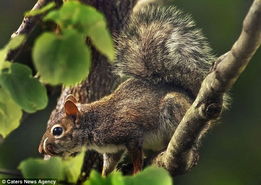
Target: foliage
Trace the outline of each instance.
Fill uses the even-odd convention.
[[[24,178],[29,179],[37,178],[41,179],[48,178],[53,179],[62,180],[65,178],[62,166],[62,162],[60,158],[51,158],[50,160],[34,159],[31,158],[23,161],[22,161],[18,168],[22,173]]]
[[[91,64],[91,49],[85,42],[87,36],[91,40],[93,45],[102,53],[112,61],[114,57],[113,41],[107,28],[105,19],[102,14],[92,7],[84,5],[76,1],[67,1],[60,9],[49,11],[55,7],[55,3],[50,3],[38,10],[34,10],[26,13],[26,16],[34,16],[50,11],[44,18],[45,21],[54,21],[59,27],[59,33],[56,29],[54,33],[50,32],[46,32],[39,36],[36,41],[32,52],[33,60],[37,72],[37,76],[40,76],[40,81],[32,75],[32,70],[27,66],[22,64],[14,63],[5,60],[9,51],[15,49],[26,41],[24,36],[17,36],[10,41],[0,52],[0,87],[2,91],[0,94],[0,133],[4,138],[13,130],[18,127],[21,118],[22,110],[31,113],[44,109],[47,105],[48,101],[47,92],[43,83],[47,83],[53,85],[73,85],[78,83],[85,79],[89,72]],[[14,113],[15,117],[10,117],[11,113]],[[4,101],[7,97],[9,101]]]
[[[31,113],[42,109],[46,107],[47,103],[47,95],[45,87],[35,78],[33,78],[31,69],[23,64],[13,63],[8,68],[4,68],[1,73],[0,76],[0,83],[3,88],[8,91],[8,92],[13,99],[21,108],[27,112]]]
[[[89,37],[95,47],[112,61],[114,57],[113,41],[112,40],[106,25],[105,19],[103,15],[94,8],[90,6],[83,5],[76,1],[72,1],[64,4],[61,9],[50,12],[44,19],[45,21],[51,20],[57,23],[63,31],[64,30],[69,28],[73,28],[79,32],[79,33]]]
[[[120,172],[116,172],[111,174],[107,177],[102,177],[99,173],[94,170],[92,170],[89,178],[85,183],[84,181],[84,185],[125,185],[125,180],[123,176],[122,176]]]
[[[33,53],[33,58],[35,62],[35,66],[39,73],[42,81],[55,85],[61,83],[67,85],[71,85],[81,81],[86,78],[88,74],[90,65],[90,50],[86,45],[85,47],[84,38],[80,35],[73,29],[64,30],[63,36],[57,36],[52,33],[45,33],[40,36],[37,41],[34,48]]]
[[[4,90],[3,88],[0,88],[0,128],[0,134],[4,137],[10,133],[13,130],[19,126],[19,122],[22,116],[22,112],[20,108],[12,99]]]
[[[153,185],[170,185],[172,184],[172,180],[167,171],[164,169],[162,168],[150,167],[148,168],[147,168],[143,171],[135,176],[130,176],[125,178],[125,184],[128,185],[142,185],[146,184]]]
[[[39,9],[29,11],[25,12],[25,17],[35,16],[41,14],[42,14],[48,11],[49,10],[53,9],[55,6],[55,2],[51,2],[49,3],[45,6]]]
[[[5,59],[7,56],[9,50],[11,50],[15,49],[19,46],[24,42],[25,38],[23,35],[20,35],[16,37],[15,38],[10,40],[10,41],[4,48],[0,50],[0,69],[2,69],[4,64],[5,64]]]
[[[73,85],[78,83],[85,79],[89,72],[91,64],[91,49],[86,43],[86,37],[90,40],[93,46],[95,47],[111,61],[114,59],[113,41],[107,28],[105,19],[102,14],[92,7],[84,5],[76,1],[66,1],[60,9],[49,11],[55,7],[55,3],[51,3],[40,9],[27,12],[24,16],[35,16],[50,11],[42,20],[55,22],[59,28],[53,32],[44,32],[37,38],[32,51],[32,56],[35,68],[40,80],[33,75],[32,69],[25,65],[20,63],[14,63],[10,61],[5,61],[9,51],[15,49],[23,44],[25,40],[25,36],[18,36],[11,40],[0,52],[0,133],[4,138],[19,125],[23,110],[29,113],[33,113],[46,107],[48,102],[47,91],[44,84],[59,85],[57,84],[68,85]],[[18,168],[25,179],[33,179],[37,178],[44,179],[54,179],[71,183],[76,183],[79,176],[83,159],[83,153],[75,158],[67,160],[63,160],[55,157],[47,161],[40,159],[30,158],[21,162]],[[89,185],[96,184],[110,184],[125,185],[125,179],[120,173],[116,173],[106,178],[100,176],[97,172],[93,171],[90,180],[84,183]],[[126,178],[126,184],[137,184],[135,178]],[[169,178],[167,172],[165,172],[165,176]],[[138,178],[142,179],[142,174]]]
[[[22,116],[22,112],[21,109],[25,110],[24,111],[32,113],[38,110],[45,108],[48,102],[46,88],[35,78],[33,78],[31,69],[25,65],[16,63],[12,63],[5,61],[8,51],[16,48],[23,43],[25,38],[22,36],[17,36],[8,43],[0,52],[0,90],[1,88],[0,96],[0,100],[1,104],[0,109],[0,133],[3,137],[7,136],[10,132],[19,126],[19,123]]]
[[[94,46],[111,60],[113,60],[114,56],[113,43],[110,35],[106,27],[106,23],[103,15],[92,7],[84,5],[75,1],[69,1],[63,5],[60,9],[49,12],[44,18],[45,21],[53,21],[58,24],[60,30],[60,34],[50,33],[43,33],[36,41],[33,51],[33,55],[34,63],[40,75],[43,82],[56,85],[61,83],[65,85],[73,85],[81,81],[88,76],[91,60],[90,48],[85,43],[85,38],[86,36],[90,38]]]
[[[18,168],[20,169],[22,173],[24,178],[29,179],[33,179],[37,178],[42,179],[55,179],[59,181],[66,181],[71,183],[75,183],[80,173],[81,167],[83,160],[84,154],[83,152],[75,158],[71,158],[67,160],[62,160],[61,158],[55,157],[51,158],[50,160],[36,159],[31,158],[23,161],[20,164]]]
[[[59,182],[63,182],[76,183],[78,175],[80,174],[81,165],[83,161],[83,153],[78,156],[69,160],[64,161],[60,158],[52,158],[49,160],[45,161],[41,159],[29,159],[22,162],[19,166],[24,178],[29,179],[35,178],[46,179],[55,179]],[[89,179],[82,185],[142,185],[146,184],[155,185],[172,185],[172,180],[170,176],[166,170],[162,168],[152,167],[148,167],[143,171],[133,176],[124,176],[119,172],[115,172],[111,174],[107,177],[102,177],[99,173],[94,170],[91,173]]]

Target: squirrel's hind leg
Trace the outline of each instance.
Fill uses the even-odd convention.
[[[121,151],[120,151],[116,153],[107,153],[103,154],[103,165],[102,176],[106,176],[112,172],[115,168],[121,159],[122,156],[124,152],[122,149]]]
[[[127,146],[128,153],[132,161],[133,165],[133,174],[135,174],[141,171],[143,166],[143,159],[144,155],[143,154],[143,150],[141,142],[136,143],[135,145],[131,144]]]

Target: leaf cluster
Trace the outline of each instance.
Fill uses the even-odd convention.
[[[29,113],[33,113],[46,107],[48,103],[48,98],[45,84],[56,85],[74,85],[86,79],[89,73],[91,62],[91,46],[86,44],[86,39],[91,40],[91,44],[95,47],[111,61],[114,59],[114,52],[112,39],[106,25],[106,21],[102,13],[101,13],[94,8],[83,4],[77,1],[67,1],[58,9],[52,9],[55,7],[54,3],[50,3],[38,10],[34,10],[26,13],[26,16],[34,16],[48,12],[44,17],[42,21],[51,21],[57,24],[57,29],[52,32],[43,32],[36,40],[32,52],[33,62],[38,75],[34,75],[29,67],[20,63],[13,63],[5,60],[9,51],[15,49],[24,43],[26,39],[25,36],[17,36],[11,40],[4,48],[0,50],[0,135],[5,137],[12,131],[19,126],[20,120],[22,116],[22,110]]]
[[[41,159],[28,159],[22,162],[19,166],[24,178],[29,179],[33,179],[37,178],[42,179],[55,179],[58,184],[69,183],[75,184],[80,173],[81,166],[83,161],[83,153],[74,158],[64,161],[60,158],[52,158],[49,160],[45,161]],[[83,185],[143,185],[147,184],[152,185],[172,185],[172,180],[169,174],[166,170],[162,168],[152,167],[148,167],[141,172],[136,175],[132,176],[124,176],[119,172],[114,172],[106,177],[101,176],[101,174],[94,170],[91,172],[90,176],[87,181],[83,182]]]

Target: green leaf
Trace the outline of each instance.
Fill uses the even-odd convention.
[[[84,152],[82,152],[82,153],[73,158],[70,158],[70,160],[63,161],[63,167],[66,178],[69,182],[75,183],[77,180],[81,172],[81,167],[83,163],[84,156]]]
[[[102,177],[99,173],[94,170],[92,170],[90,176],[86,182],[85,181],[84,185],[124,185],[124,178],[120,172],[116,172],[111,174],[107,177]]]
[[[2,69],[1,73],[0,74],[0,82],[1,86],[5,89],[15,102],[22,107],[22,109],[26,111],[27,112],[31,113],[44,108],[47,106],[48,99],[46,89],[38,80],[32,77],[32,72],[30,68],[22,64],[15,63],[11,63],[10,67]]]
[[[55,7],[55,3],[53,2],[51,2],[49,3],[43,7],[39,9],[32,10],[25,12],[25,17],[34,16],[45,13],[46,12]]]
[[[125,183],[124,178],[120,172],[115,172],[111,174],[106,178],[109,179],[110,184],[113,185],[125,185]]]
[[[99,173],[94,170],[91,173],[89,179],[83,184],[86,185],[147,185],[145,184],[154,185],[172,185],[172,180],[169,174],[165,169],[161,168],[151,167],[149,167],[145,169],[145,170],[134,176],[122,176],[122,174],[118,172],[110,174],[108,177],[102,177]]]
[[[7,54],[7,50],[6,49],[2,49],[1,51],[0,49],[0,71],[3,67],[3,65],[5,61]]]
[[[43,82],[49,83],[53,85],[56,85],[61,83],[65,85],[73,85],[85,79],[89,72],[91,57],[90,50],[85,44],[85,40],[82,35],[76,31],[69,29],[71,30],[64,30],[63,35],[59,36],[52,33],[45,33],[40,36],[36,42],[33,51],[33,57],[35,66],[39,73]]]
[[[110,34],[107,28],[105,18],[102,13],[101,13],[94,8],[93,7],[84,5],[76,1],[66,2],[59,10],[52,11],[45,16],[44,20],[50,20],[55,22],[63,29],[67,29],[72,27],[82,33],[88,36],[91,40],[94,45],[100,52],[106,56],[112,61],[114,58],[115,53],[114,51],[113,42]]]
[[[43,178],[48,179],[54,179],[62,181],[66,181],[72,183],[76,183],[77,179],[80,174],[82,163],[83,165],[84,152],[82,152],[82,153],[73,158],[70,158],[66,160],[62,160],[61,158],[57,157],[53,157],[49,160],[37,159],[32,159],[32,158],[25,160],[21,162],[18,168],[20,169],[24,178],[29,179],[31,178],[36,179],[38,178],[43,179]]]
[[[143,185],[147,184],[152,185],[172,185],[172,180],[169,174],[165,169],[161,168],[151,167],[146,168],[146,169],[134,176],[126,176],[124,180],[126,185]]]
[[[0,134],[4,137],[6,137],[8,134],[19,126],[21,117],[22,117],[22,112],[20,108],[12,99],[4,90],[4,89],[0,87]]]
[[[93,170],[92,170],[90,174],[90,175],[89,179],[82,185],[107,185],[106,182],[105,178],[102,177],[97,171]]]
[[[66,29],[69,27],[73,27],[77,29],[80,32],[84,33],[85,30],[97,22],[102,19],[103,20],[104,18],[102,14],[100,13],[94,8],[90,6],[84,5],[79,2],[75,1],[71,1],[63,4],[63,5],[59,10],[55,10],[48,13],[44,18],[45,21],[53,21],[57,23],[62,29]]]
[[[88,33],[87,34],[91,39],[92,42],[97,49],[106,56],[107,56],[110,61],[113,61],[115,56],[115,50],[114,52],[113,42],[110,34],[106,27],[107,26],[104,26],[102,22],[98,22],[98,23],[88,29]]]
[[[18,168],[20,170],[21,170],[23,177],[27,179],[50,179],[63,180],[65,179],[65,175],[64,172],[61,158],[51,158],[50,160],[34,159],[30,158],[21,162]]]

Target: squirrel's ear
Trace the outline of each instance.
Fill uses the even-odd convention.
[[[69,100],[73,102],[73,103],[77,103],[78,102],[75,97],[71,94],[70,94],[65,98],[65,102]]]
[[[77,105],[72,101],[70,100],[66,100],[65,105],[64,103],[64,107],[66,114],[67,115],[72,116],[76,116],[79,112]]]

